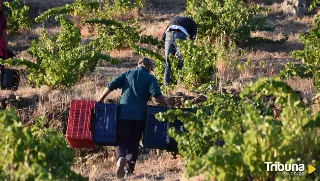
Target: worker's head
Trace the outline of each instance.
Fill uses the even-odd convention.
[[[148,58],[144,58],[138,61],[138,66],[142,66],[144,67],[150,72],[154,70],[155,65],[154,61]]]

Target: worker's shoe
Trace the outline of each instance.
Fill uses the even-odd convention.
[[[125,157],[121,157],[117,160],[116,177],[119,178],[124,178],[124,177],[126,174],[125,167],[127,163],[127,161]]]
[[[130,177],[130,176],[134,175],[132,171],[130,169],[128,165],[125,167],[125,169],[126,175],[125,173],[126,177]]]

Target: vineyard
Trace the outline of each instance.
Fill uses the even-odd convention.
[[[93,149],[75,149],[70,147],[65,138],[70,103],[71,99],[96,100],[111,79],[124,71],[137,67],[138,58],[148,57],[156,61],[156,68],[153,73],[157,78],[165,97],[174,109],[155,115],[159,120],[173,122],[178,119],[183,122],[185,131],[171,128],[168,134],[178,142],[178,155],[165,151],[159,151],[145,148],[141,145],[136,171],[128,180],[217,180],[221,181],[248,180],[267,181],[282,180],[320,180],[320,72],[320,17],[318,10],[320,2],[315,1],[271,0],[266,1],[252,0],[67,0],[56,1],[42,0],[12,0],[4,2],[9,28],[9,49],[15,53],[16,57],[5,60],[0,59],[0,64],[19,70],[20,80],[18,90],[0,90],[0,149],[0,180],[112,180],[116,178],[114,172],[116,159],[114,147],[100,146]],[[160,39],[171,18],[177,15],[185,15],[193,18],[199,27],[196,41],[178,41],[185,67],[179,69],[179,60],[171,55],[171,81],[169,86],[163,86],[165,69],[164,42]],[[106,101],[110,103],[120,103],[121,89],[111,92]],[[299,169],[281,172],[280,165],[299,165]],[[308,165],[312,165],[316,170],[312,173],[308,174]],[[150,100],[148,105],[156,105],[156,101]]]

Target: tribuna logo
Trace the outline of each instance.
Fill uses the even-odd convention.
[[[296,172],[303,172],[305,169],[305,165],[303,164],[282,164],[279,162],[265,162],[263,163],[267,164],[267,171],[279,171]]]

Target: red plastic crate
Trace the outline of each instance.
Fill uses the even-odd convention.
[[[95,148],[95,145],[92,139],[92,134],[90,125],[93,114],[93,110],[95,106],[96,101],[92,100],[71,100],[70,103],[70,109],[69,113],[67,129],[66,134],[66,138],[70,146],[74,148]]]

